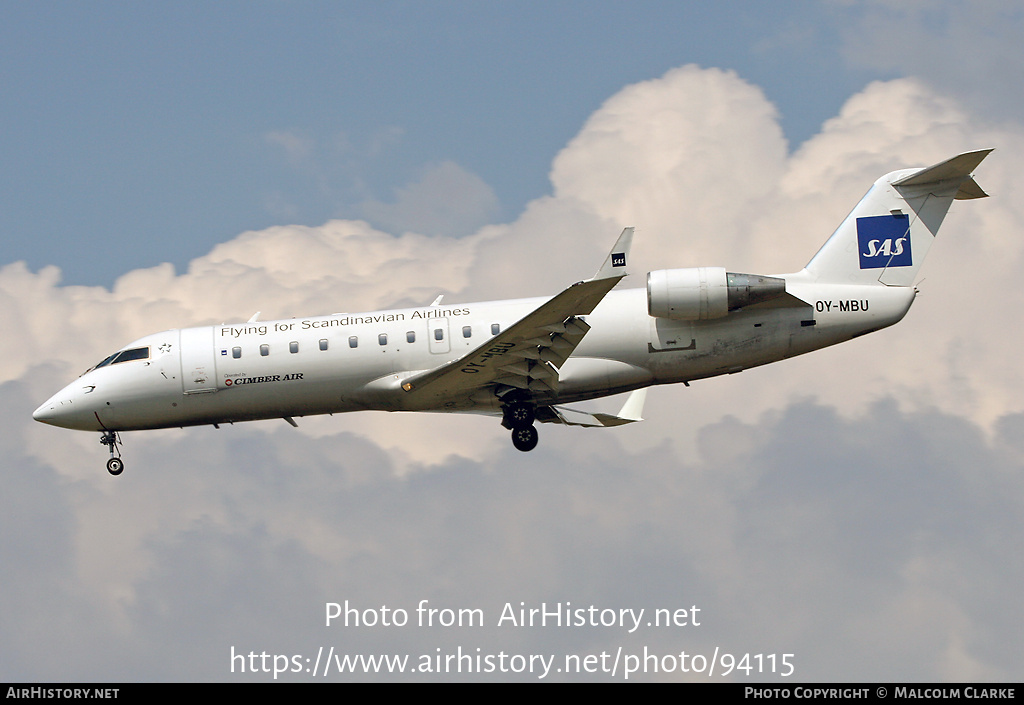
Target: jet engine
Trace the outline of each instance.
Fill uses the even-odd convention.
[[[786,293],[785,279],[759,275],[726,272],[722,267],[691,268],[649,271],[647,287],[649,314],[654,317],[678,320],[704,320],[724,317],[731,311],[780,297]]]

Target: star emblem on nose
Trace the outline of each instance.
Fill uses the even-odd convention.
[[[171,351],[172,347],[173,346],[169,343],[164,343],[158,347],[158,350],[163,353],[167,353]]]

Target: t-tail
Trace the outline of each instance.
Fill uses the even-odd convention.
[[[805,267],[805,271],[813,282],[843,284],[875,284],[905,287],[912,286],[919,269],[953,200],[981,198],[988,196],[973,179],[972,172],[992,150],[986,149],[961,154],[927,168],[898,170],[880,177],[830,238]]]

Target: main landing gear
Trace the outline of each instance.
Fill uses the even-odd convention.
[[[517,450],[525,452],[533,450],[537,446],[539,437],[534,422],[536,418],[536,409],[532,403],[515,401],[504,405],[502,425],[507,428],[511,429],[511,434],[513,445]]]
[[[120,456],[120,453],[117,447],[121,443],[115,431],[103,431],[101,434],[100,443],[109,447],[111,456],[107,462],[106,466],[109,473],[114,476],[120,475],[124,469],[124,463]]]

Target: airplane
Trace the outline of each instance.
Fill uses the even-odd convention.
[[[641,420],[646,388],[730,374],[840,343],[899,322],[916,297],[915,277],[953,200],[987,197],[971,174],[992,149],[966,152],[929,167],[894,171],[880,178],[801,271],[778,275],[737,274],[718,266],[649,271],[646,287],[612,291],[626,274],[634,228],[625,228],[595,275],[549,297],[446,305],[439,298],[427,307],[260,322],[258,313],[245,323],[174,329],[140,338],[105,358],[36,409],[34,419],[63,428],[97,432],[110,454],[106,470],[117,476],[123,471],[120,432],[280,418],[297,427],[296,417],[366,410],[452,412],[499,415],[517,450],[530,452],[538,443],[537,422],[608,428]],[[619,414],[590,413],[565,404],[631,392]]]

